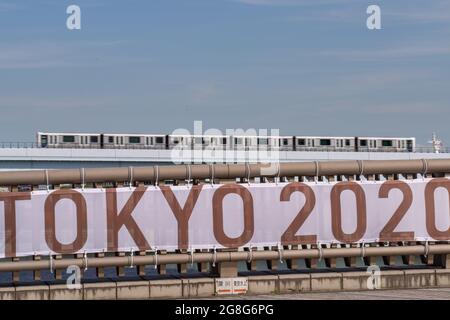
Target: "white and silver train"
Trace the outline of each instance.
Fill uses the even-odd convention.
[[[61,133],[37,132],[37,145],[42,148],[91,148],[110,149],[119,148],[142,149],[172,149],[176,147],[189,148],[202,148],[207,147],[217,149],[235,149],[256,150],[260,149],[269,150],[276,149],[282,151],[323,151],[372,152],[415,152],[416,142],[414,137],[405,138],[369,137],[352,137],[300,136],[260,136],[238,135],[234,136],[222,135],[173,135],[151,134],[120,134],[98,133]]]

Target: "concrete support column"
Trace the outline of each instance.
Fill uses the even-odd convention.
[[[223,278],[230,278],[237,277],[238,273],[237,267],[237,263],[235,262],[221,262],[217,264],[218,266],[217,270],[220,277]]]

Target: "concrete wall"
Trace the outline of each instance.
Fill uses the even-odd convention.
[[[66,168],[121,166],[163,164],[172,164],[174,157],[172,157],[172,150],[145,150],[123,149],[68,149],[24,148],[0,148],[0,169]],[[402,160],[415,159],[450,158],[450,154],[446,153],[437,154],[433,153],[371,152],[320,152],[281,151],[277,152],[267,152],[267,157],[257,159],[262,162],[272,162],[278,160],[285,162],[342,160],[392,160],[397,159]],[[231,159],[242,162],[248,161],[245,153],[237,154],[232,150],[227,154],[213,154],[209,151],[199,151],[198,158],[187,157],[183,160],[187,163],[191,161],[202,162],[214,161],[221,163],[225,159]],[[263,157],[265,152],[257,156]],[[192,154],[188,150],[186,155]],[[254,163],[256,159],[250,159]]]
[[[107,282],[83,284],[80,289],[69,289],[64,285],[21,286],[8,288],[0,288],[0,300],[53,300],[112,299],[160,299],[183,298],[196,298],[213,296],[215,292],[215,282],[213,278],[198,278],[193,279],[158,280],[127,282]],[[370,274],[363,272],[331,272],[325,273],[252,276],[248,277],[248,294],[254,295],[263,294],[275,294],[344,291],[359,291],[368,290],[368,283],[373,283]],[[377,283],[379,290],[388,289],[399,289],[445,287],[450,287],[450,269],[427,269],[425,270],[388,271],[382,271]]]

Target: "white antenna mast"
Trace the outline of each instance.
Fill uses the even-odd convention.
[[[433,133],[432,136],[432,140],[428,142],[431,143],[433,148],[434,153],[440,153],[443,145],[441,140],[437,137],[436,133]]]

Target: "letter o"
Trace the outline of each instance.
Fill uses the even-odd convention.
[[[253,199],[251,194],[245,187],[235,184],[231,185],[225,185],[216,190],[213,196],[213,229],[215,238],[222,246],[231,248],[232,247],[239,247],[244,245],[251,240],[254,233],[254,220]],[[243,202],[244,212],[244,229],[239,237],[233,238],[228,237],[224,232],[223,217],[223,198],[229,194],[236,194],[240,196]]]
[[[44,205],[45,215],[45,237],[47,244],[52,251],[63,254],[70,253],[74,253],[80,250],[85,244],[87,240],[87,209],[86,202],[82,194],[74,190],[57,190],[48,195]],[[74,241],[68,244],[63,244],[57,240],[56,236],[55,207],[58,201],[63,199],[69,199],[73,201],[76,206],[77,230],[77,235]]]

